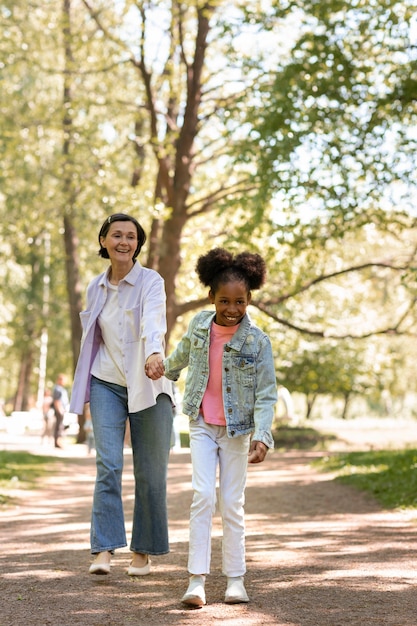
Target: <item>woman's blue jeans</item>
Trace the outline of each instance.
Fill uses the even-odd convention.
[[[130,549],[135,552],[154,555],[169,553],[166,492],[167,472],[172,430],[173,416],[172,401],[168,395],[162,394],[158,396],[156,405],[135,413],[127,413],[127,388],[91,377],[90,407],[95,439],[97,472],[94,494],[91,525],[91,553],[104,552],[127,546],[122,495],[123,456],[126,421],[129,417],[135,482],[135,498]]]

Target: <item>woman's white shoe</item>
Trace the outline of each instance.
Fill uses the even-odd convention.
[[[106,551],[97,554],[94,561],[90,566],[89,570],[89,574],[106,575],[110,573],[111,559],[112,554]]]
[[[151,562],[148,555],[147,561],[145,565],[141,567],[137,567],[133,566],[133,560],[132,562],[129,566],[127,572],[129,576],[142,576],[150,574],[150,568]]]

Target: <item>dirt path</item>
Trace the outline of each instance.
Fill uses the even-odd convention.
[[[188,450],[171,456],[169,478],[169,501],[171,554],[155,559],[152,574],[141,579],[130,579],[125,572],[130,559],[128,549],[117,552],[109,577],[95,577],[88,574],[89,557],[88,542],[90,508],[94,476],[94,458],[85,456],[84,450],[74,452],[74,445],[70,454],[62,454],[55,474],[44,480],[37,490],[18,493],[19,503],[0,512],[2,547],[0,559],[0,626],[113,626],[184,625],[261,626],[417,626],[416,566],[417,526],[403,513],[385,511],[364,495],[332,482],[331,476],[316,473],[308,465],[314,453],[271,453],[263,464],[250,467],[246,504],[248,573],[246,579],[251,602],[247,605],[227,605],[223,603],[224,579],[220,571],[220,528],[217,516],[214,531],[212,573],[206,584],[208,605],[199,611],[182,608],[179,601],[186,587],[186,571],[191,468]],[[131,459],[127,453],[125,473],[126,519],[130,522],[132,499]]]

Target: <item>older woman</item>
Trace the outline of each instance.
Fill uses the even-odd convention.
[[[127,420],[129,420],[135,481],[135,500],[130,548],[134,555],[128,570],[129,575],[147,575],[150,571],[150,555],[161,555],[169,552],[167,521],[166,492],[166,479],[173,421],[172,384],[164,378],[155,381],[146,376],[145,369],[150,375],[160,367],[164,356],[164,339],[166,328],[164,282],[156,271],[143,267],[136,259],[146,239],[144,230],[135,218],[119,212],[107,218],[99,232],[100,256],[111,261],[107,270],[93,279],[87,289],[87,309],[81,313],[83,332],[80,354],[75,374],[70,411],[81,414],[85,403],[89,401],[95,439],[97,471],[91,521],[91,553],[96,556],[88,571],[93,574],[109,574],[113,550],[127,546],[122,498],[122,477],[124,440]]]

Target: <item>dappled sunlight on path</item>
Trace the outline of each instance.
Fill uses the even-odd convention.
[[[263,464],[250,466],[246,496],[247,552],[248,571],[246,580],[251,602],[247,605],[230,606],[223,603],[225,582],[221,572],[221,526],[218,513],[214,519],[212,571],[206,586],[208,605],[199,611],[189,611],[179,604],[187,582],[188,517],[191,498],[191,468],[189,450],[171,454],[168,490],[171,554],[154,558],[151,576],[138,579],[126,576],[130,555],[128,548],[116,552],[110,576],[95,577],[88,574],[89,557],[89,521],[95,470],[95,456],[87,456],[84,446],[69,446],[52,453],[56,460],[52,471],[40,481],[37,489],[14,492],[16,499],[12,505],[1,509],[0,530],[3,541],[0,565],[2,595],[0,626],[17,626],[26,623],[32,626],[57,625],[70,626],[187,625],[194,622],[201,626],[209,626],[220,621],[226,626],[414,626],[417,622],[417,603],[415,599],[417,527],[407,513],[382,510],[375,501],[349,487],[335,483],[331,475],[318,473],[309,463],[319,453],[271,452]],[[128,536],[131,528],[132,495],[131,454],[126,449],[124,481],[125,507]],[[46,455],[52,452],[36,445],[32,450]]]

